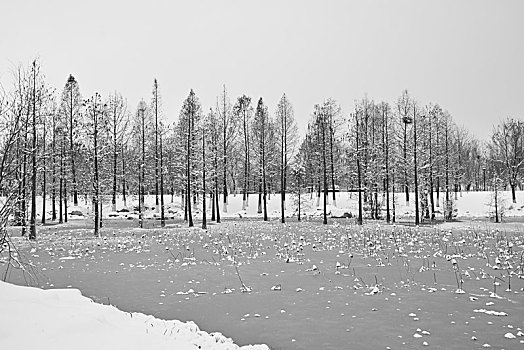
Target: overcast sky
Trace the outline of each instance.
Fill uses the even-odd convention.
[[[367,95],[374,100],[394,103],[404,88],[423,105],[429,102],[438,103],[452,114],[457,124],[466,126],[477,137],[488,138],[494,123],[507,116],[524,117],[524,1],[363,1],[232,1],[199,1],[23,0],[0,0],[0,82],[9,85],[13,66],[20,62],[26,64],[36,57],[40,58],[49,83],[61,90],[69,74],[76,76],[85,99],[97,91],[104,94],[117,90],[127,97],[130,109],[134,111],[141,98],[149,102],[154,77],[158,79],[163,101],[165,119],[176,120],[183,101],[193,87],[206,110],[215,105],[216,98],[225,83],[233,102],[240,94],[250,95],[255,101],[262,95],[272,113],[284,91],[293,103],[300,130],[304,130],[314,105],[331,96],[338,101],[346,115],[353,111],[354,101]]]

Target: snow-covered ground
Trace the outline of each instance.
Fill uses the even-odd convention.
[[[95,303],[90,299],[82,296],[77,289],[53,290],[43,290],[35,288],[17,286],[0,282],[0,296],[3,302],[0,317],[0,349],[20,348],[63,349],[156,349],[238,349],[231,339],[219,333],[208,333],[200,330],[194,322],[166,321],[139,313],[129,313],[123,312],[114,307]],[[458,217],[487,217],[491,209],[489,204],[492,193],[487,192],[465,192],[457,195],[456,204]],[[248,208],[242,211],[242,196],[237,194],[229,197],[228,211],[221,214],[226,217],[258,217],[257,208],[258,195],[250,195]],[[506,217],[517,217],[524,216],[524,192],[520,190],[517,194],[517,203],[512,203],[510,191],[502,193]],[[337,193],[337,213],[349,212],[355,213],[357,209],[357,193]],[[413,194],[411,194],[411,205],[406,205],[403,194],[396,194],[397,217],[409,218],[413,216]],[[318,203],[316,196],[303,195],[302,202],[303,211],[311,215],[317,215],[321,212],[322,202]],[[268,214],[274,218],[280,215],[280,195],[272,195],[268,201]],[[175,198],[171,204],[170,197],[166,195],[166,203],[171,210],[179,215],[183,213],[180,198]],[[91,214],[89,208],[82,205],[69,210],[81,212],[78,218],[83,219]],[[292,196],[288,196],[287,211],[290,215],[294,213],[296,207]],[[243,346],[241,349],[268,349],[266,345]],[[146,203],[153,207],[155,196],[147,196]],[[105,216],[110,213],[110,205],[106,205],[104,209]],[[121,209],[124,205],[119,201],[117,209]],[[151,209],[149,213],[153,217],[155,210]],[[440,199],[445,196],[441,192]]]
[[[85,297],[76,289],[62,289],[44,290],[36,288],[17,286],[0,281],[0,295],[2,299],[2,309],[0,319],[0,349],[82,349],[139,350],[148,349],[152,350],[173,349],[183,350],[204,349],[231,350],[235,349],[256,350],[268,349],[267,345],[238,346],[230,339],[219,333],[208,333],[200,330],[194,322],[182,322],[175,320],[166,321],[139,313],[127,313],[110,306],[98,304]]]
[[[463,192],[458,194],[455,202],[456,214],[460,217],[468,217],[483,218],[488,217],[493,209],[490,205],[492,192]],[[229,194],[226,212],[223,203],[223,196],[220,197],[220,208],[222,217],[232,217],[241,218],[262,216],[258,211],[258,194],[250,194],[247,208],[243,210],[242,194]],[[338,192],[336,196],[336,206],[332,200],[332,193],[329,194],[328,203],[328,212],[338,217],[343,217],[345,213],[355,214],[358,210],[358,193]],[[515,217],[524,216],[524,191],[517,191],[517,203],[512,203],[510,191],[504,191],[500,193],[505,217]],[[322,214],[323,201],[321,197],[319,201],[315,194],[303,194],[301,198],[301,210],[303,216],[318,216]],[[410,202],[406,203],[404,193],[396,193],[395,198],[397,218],[414,217],[414,194],[410,193]],[[173,217],[183,217],[182,199],[176,196],[171,203],[171,195],[165,195],[166,215]],[[268,195],[267,206],[268,216],[274,218],[280,217],[280,194]],[[103,216],[107,218],[138,217],[137,215],[125,212],[117,213],[112,211],[111,204],[104,200]],[[149,209],[145,215],[146,219],[160,218],[155,203],[155,197],[149,194],[145,201]],[[80,203],[80,207],[70,207],[67,211],[75,213],[82,212],[84,216],[70,215],[70,219],[81,218],[92,215],[90,204]],[[288,194],[285,212],[287,217],[297,215],[297,196]],[[130,196],[126,206],[131,210],[138,205],[137,196]],[[440,192],[440,203],[435,209],[441,216],[445,194]],[[194,217],[200,217],[202,208],[200,204],[192,210]],[[117,199],[117,210],[121,210],[124,206],[120,198]],[[211,214],[211,203],[208,197],[207,204],[208,219]],[[41,198],[37,206],[40,216]],[[381,193],[378,200],[385,201]],[[456,194],[452,193],[449,195],[454,199]],[[50,219],[50,212],[47,217]],[[52,206],[48,204],[48,209]]]

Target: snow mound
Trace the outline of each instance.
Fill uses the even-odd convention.
[[[139,313],[126,313],[114,307],[95,303],[90,299],[82,296],[79,290],[69,289],[44,290],[30,287],[22,287],[0,281],[0,293],[3,303],[0,321],[0,349],[20,348],[63,349],[90,350],[115,349],[137,350],[141,349],[170,350],[208,349],[227,350],[243,349],[248,350],[265,350],[270,349],[265,345],[251,345],[240,347],[220,333],[209,333],[200,330],[196,323],[173,320],[167,321]]]

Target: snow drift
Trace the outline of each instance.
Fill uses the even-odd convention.
[[[266,345],[251,345],[240,347],[231,340],[220,333],[209,333],[202,331],[194,322],[167,321],[139,313],[126,313],[112,306],[98,304],[85,297],[76,289],[64,289],[44,290],[36,288],[17,286],[0,281],[0,294],[2,298],[2,310],[0,320],[0,349],[18,348],[33,349],[86,349],[137,350],[148,349],[155,350],[174,349],[181,350],[206,349],[229,350],[239,349],[250,350],[268,350]]]

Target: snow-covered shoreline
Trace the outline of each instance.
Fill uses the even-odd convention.
[[[91,349],[131,350],[148,349],[152,350],[173,349],[187,350],[202,349],[233,350],[237,349],[252,350],[265,350],[270,349],[265,345],[250,345],[239,347],[233,341],[220,333],[210,333],[203,331],[193,322],[183,322],[176,320],[162,320],[145,314],[123,312],[112,306],[99,304],[84,296],[76,289],[54,289],[48,290],[14,285],[0,281],[0,295],[2,299],[2,310],[0,320],[0,349],[16,348],[35,349]]]

